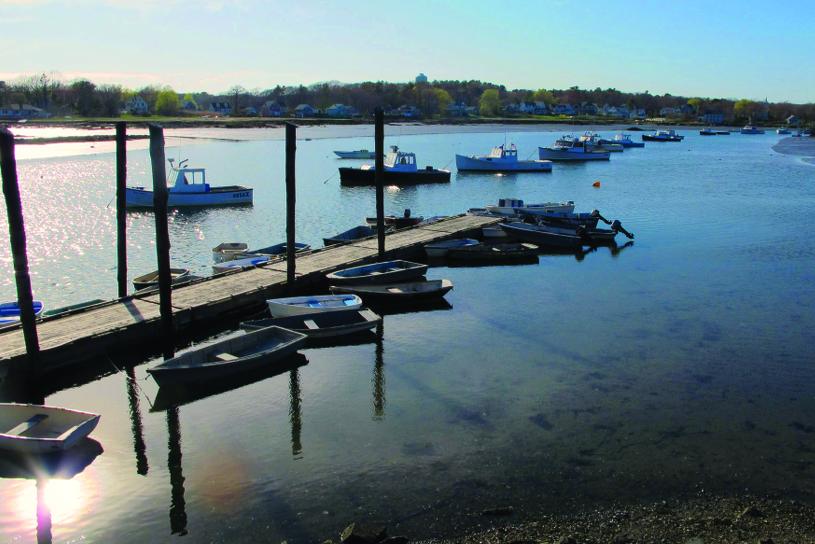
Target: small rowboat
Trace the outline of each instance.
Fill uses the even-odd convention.
[[[335,245],[341,245],[348,244],[361,239],[376,235],[376,229],[366,225],[361,225],[338,234],[331,237],[327,237],[323,239],[324,245],[327,247]]]
[[[426,273],[427,265],[401,260],[394,260],[347,268],[325,275],[331,285],[387,284],[421,278]]]
[[[367,285],[331,286],[331,291],[335,293],[355,293],[367,299],[387,301],[401,301],[442,297],[453,288],[453,283],[447,279],[422,281],[383,285]]]
[[[268,263],[270,259],[270,257],[266,255],[259,255],[222,262],[213,266],[212,268],[213,274],[217,274],[235,270],[240,270],[245,268],[249,268]]]
[[[578,249],[584,245],[584,239],[574,234],[561,234],[551,232],[546,229],[539,226],[526,223],[503,223],[499,225],[507,234],[514,238],[525,242],[529,242],[546,248],[569,249]]]
[[[299,349],[306,341],[305,335],[278,327],[268,327],[263,329],[233,336],[217,342],[201,345],[147,370],[160,386],[218,379],[259,368],[284,358]]]
[[[212,249],[214,263],[218,263],[231,260],[248,250],[248,244],[244,243],[230,242],[222,243]]]
[[[397,228],[403,228],[417,225],[425,219],[421,216],[414,217],[408,216],[396,216],[390,215],[383,218],[385,226]],[[366,223],[375,229],[377,222],[377,217],[366,217]]]
[[[425,245],[424,248],[428,257],[443,257],[452,249],[478,245],[479,244],[478,240],[467,238],[456,239],[446,240]]]
[[[364,149],[360,150],[350,151],[333,151],[337,156],[342,159],[375,159],[375,151],[371,151]]]
[[[583,238],[587,241],[587,245],[610,245],[614,244],[617,231],[609,229],[586,229],[583,233]],[[578,235],[577,230],[578,226],[563,226],[548,224],[545,222],[541,222],[537,225],[540,229],[548,232],[567,235]]]
[[[248,250],[241,254],[242,257],[249,257],[261,255],[264,255],[276,257],[281,256],[285,257],[287,253],[287,243],[283,242],[278,244],[254,250]],[[294,243],[296,253],[309,250],[310,249],[310,245],[303,243]]]
[[[538,248],[536,245],[527,243],[503,243],[499,244],[481,244],[453,249],[448,252],[447,258],[456,261],[491,262],[499,263],[502,262],[529,262],[538,260]]]
[[[343,310],[356,310],[360,309],[362,305],[362,301],[358,296],[352,295],[321,295],[317,296],[310,296],[279,298],[266,300],[272,317],[286,317],[298,315],[312,314],[318,312],[333,312]]]
[[[147,288],[159,286],[159,271],[157,270],[133,279],[133,285],[136,290],[146,289]],[[182,282],[189,277],[190,273],[189,269],[179,268],[170,268],[171,279],[171,283],[174,284]]]
[[[307,314],[278,318],[255,320],[241,323],[241,328],[248,331],[255,330],[271,326],[278,326],[304,334],[311,339],[316,339],[333,337],[352,334],[372,329],[382,321],[381,317],[369,309],[347,310]]]
[[[78,411],[65,408],[27,404],[0,403],[0,449],[29,454],[36,454],[68,450],[93,431],[101,417],[97,414]]]
[[[13,302],[0,303],[0,326],[9,324],[18,323],[20,320],[20,308],[17,301]],[[33,308],[35,316],[39,316],[43,313],[44,306],[43,302],[34,299],[33,304]]]

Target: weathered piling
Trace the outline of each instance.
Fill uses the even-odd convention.
[[[126,154],[126,123],[121,121],[116,123],[116,210],[117,232],[117,270],[118,296],[124,298],[127,294],[127,263],[126,240],[126,181],[127,177]]]
[[[33,297],[27,257],[26,239],[22,206],[17,176],[13,134],[7,128],[0,128],[0,172],[8,219],[10,243],[14,267],[18,302],[20,310],[29,370],[34,371],[38,365],[39,344],[33,305]]]
[[[151,123],[149,127],[150,137],[150,153],[152,168],[154,199],[154,210],[156,229],[156,245],[159,279],[160,310],[162,327],[163,354],[165,358],[173,357],[174,351],[174,330],[171,299],[172,291],[170,267],[170,243],[167,219],[168,199],[168,194],[166,178],[163,128]]]
[[[382,108],[376,108],[375,113],[375,174],[376,196],[377,239],[378,243],[378,255],[380,260],[384,259],[385,246],[384,205],[384,116]]]
[[[295,215],[296,195],[295,172],[296,137],[296,125],[290,123],[286,123],[286,155],[285,172],[286,194],[286,226],[287,284],[291,290],[294,285],[296,265],[295,228]]]

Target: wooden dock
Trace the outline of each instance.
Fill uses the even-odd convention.
[[[119,354],[147,354],[160,351],[160,324],[159,295],[155,293],[123,298],[67,314],[43,318],[37,326],[41,352],[40,373]],[[189,333],[196,327],[217,327],[217,321],[239,316],[264,304],[265,299],[281,295],[291,290],[286,283],[286,261],[279,260],[260,267],[217,276],[175,288],[172,294],[173,318],[178,335]],[[408,258],[422,254],[423,244],[450,238],[461,237],[479,231],[483,226],[495,224],[500,220],[490,217],[460,215],[427,225],[410,228],[386,235],[386,258]],[[297,257],[295,289],[323,283],[325,274],[346,267],[377,260],[377,241],[374,237],[350,244],[317,250]],[[26,353],[22,329],[18,326],[0,331],[0,367],[26,363]]]

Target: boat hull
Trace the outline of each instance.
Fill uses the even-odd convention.
[[[450,172],[444,170],[427,169],[423,170],[418,170],[414,172],[384,171],[384,183],[390,185],[412,185],[430,183],[444,183],[450,181]],[[366,169],[342,167],[339,170],[341,184],[347,186],[371,186],[375,185],[375,169]]]
[[[359,151],[333,151],[338,158],[343,159],[375,159],[375,152],[371,151],[361,150]]]
[[[641,136],[643,141],[658,142],[681,142],[684,137],[682,136],[675,136],[667,137],[644,134]]]
[[[610,152],[590,151],[573,151],[539,147],[539,159],[543,160],[564,162],[569,161],[580,162],[598,160],[610,160]],[[580,148],[571,148],[575,150]]]
[[[310,297],[293,297],[273,299],[267,300],[267,304],[272,317],[277,318],[299,316],[308,314],[334,312],[352,310],[359,310],[362,305],[362,301],[359,297],[344,295],[321,295]]]
[[[0,434],[0,449],[25,454],[38,454],[63,451],[71,448],[93,431],[98,423],[100,415],[63,408],[28,404],[0,403],[0,424],[3,428]],[[38,416],[41,420],[25,429],[24,424]],[[16,429],[15,433],[9,432]]]
[[[307,337],[302,334],[277,327],[269,327],[210,344],[198,347],[147,370],[161,387],[186,383],[193,383],[224,378],[262,367],[280,360],[293,353],[305,343]],[[208,358],[217,353],[240,354],[233,359],[226,361],[212,361]],[[264,343],[269,347],[253,352],[254,347]]]
[[[216,187],[207,192],[177,192],[170,189],[168,195],[168,207],[174,208],[181,207],[208,207],[253,205],[253,188],[234,186],[232,187]],[[126,191],[126,208],[153,208],[154,192],[140,188],[128,187]]]
[[[350,243],[376,235],[377,233],[376,229],[365,225],[361,225],[348,230],[331,237],[323,238],[323,242],[326,247],[349,244]]]
[[[495,159],[488,157],[469,157],[461,155],[456,155],[456,162],[457,170],[461,171],[484,172],[551,172],[552,168],[552,161],[542,160],[518,161]]]
[[[538,248],[536,245],[527,243],[502,243],[500,244],[480,244],[476,246],[453,249],[448,252],[447,258],[452,261],[482,263],[504,263],[527,262],[536,262],[538,259]]]
[[[366,300],[383,302],[387,301],[394,302],[399,302],[440,298],[453,289],[453,283],[446,279],[425,281],[397,283],[384,286],[369,285],[349,286],[332,286],[331,291],[335,293],[353,293],[362,297]]]
[[[583,240],[579,237],[575,235],[568,235],[549,232],[533,225],[522,223],[513,223],[509,224],[500,224],[501,228],[505,230],[509,236],[524,242],[529,242],[544,247],[562,249],[580,249],[584,244]]]
[[[339,270],[326,276],[331,285],[354,285],[397,283],[423,277],[427,270],[427,265],[420,264],[407,261],[389,261],[380,263],[376,263]]]
[[[306,314],[299,316],[258,320],[241,323],[241,327],[245,330],[254,330],[270,326],[278,326],[304,334],[310,339],[330,338],[358,333],[372,329],[383,319],[369,309],[362,310],[346,310],[326,313]],[[308,321],[317,328],[309,327]]]
[[[425,251],[428,257],[437,258],[444,257],[452,249],[477,245],[479,244],[478,240],[467,238],[456,239],[428,244],[424,246]]]

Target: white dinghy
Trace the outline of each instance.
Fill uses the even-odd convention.
[[[101,415],[57,407],[28,404],[0,403],[0,449],[29,454],[37,454],[67,450],[75,445],[93,431]]]

